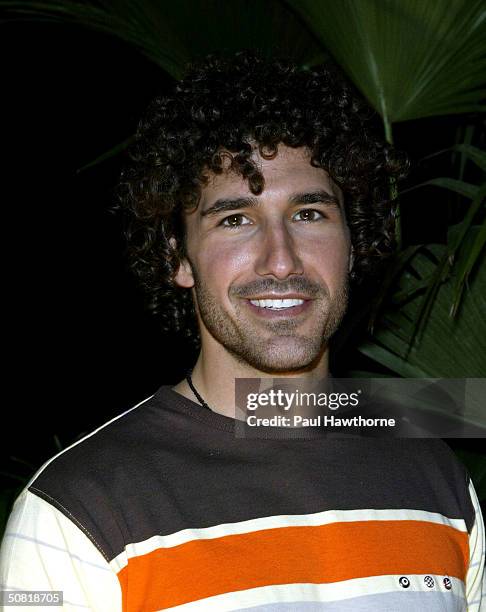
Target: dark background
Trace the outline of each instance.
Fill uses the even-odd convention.
[[[6,373],[2,425],[2,474],[9,487],[12,473],[28,475],[53,454],[83,434],[150,395],[162,384],[177,383],[194,358],[177,340],[160,334],[156,321],[144,312],[143,301],[126,269],[120,219],[109,212],[115,201],[113,191],[124,157],[119,156],[78,174],[76,170],[131,135],[150,98],[170,85],[172,79],[130,47],[109,36],[86,31],[78,26],[11,22],[1,27],[2,86],[1,109],[3,239],[5,272],[2,294],[7,305],[4,323]],[[440,200],[424,190],[404,200],[404,233],[415,242],[444,241],[447,223]],[[427,141],[422,138],[422,121],[396,125],[394,140],[417,160],[431,152],[450,146],[462,116],[428,120]],[[341,364],[360,359],[350,347],[341,358]],[[421,170],[417,168],[409,181],[419,182]]]
[[[121,221],[109,211],[116,201],[113,191],[123,161],[120,156],[79,174],[78,169],[132,134],[139,116],[151,97],[169,82],[161,70],[115,39],[68,25],[13,23],[2,27],[1,43],[3,94],[1,98],[2,170],[4,257],[6,276],[3,294],[7,298],[5,362],[8,366],[5,379],[9,400],[4,406],[3,422],[10,422],[3,435],[2,453],[38,461],[38,447],[48,456],[57,450],[52,437],[56,434],[64,447],[79,433],[93,427],[144,398],[165,382],[176,382],[180,368],[174,345],[159,333],[156,322],[144,312],[142,300],[125,268]],[[51,438],[52,449],[45,443]]]

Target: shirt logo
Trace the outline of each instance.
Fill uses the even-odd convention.
[[[407,588],[410,586],[410,582],[408,578],[404,576],[403,576],[399,578],[399,583],[403,588]]]
[[[429,588],[433,588],[435,584],[433,579],[432,577],[427,575],[427,576],[424,577],[424,581],[425,585]]]

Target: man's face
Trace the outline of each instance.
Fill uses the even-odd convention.
[[[234,172],[212,175],[208,184],[202,190],[202,197],[197,209],[186,215],[187,237],[187,259],[176,274],[176,282],[182,287],[192,287],[201,334],[202,347],[217,346],[229,352],[239,360],[261,371],[272,373],[296,372],[310,367],[320,359],[330,337],[338,327],[347,306],[347,283],[350,249],[349,233],[344,214],[340,190],[333,184],[325,171],[311,166],[307,150],[303,148],[295,149],[280,145],[278,155],[272,160],[265,160],[255,151],[254,158],[265,178],[265,188],[259,196],[252,195],[246,180]]]

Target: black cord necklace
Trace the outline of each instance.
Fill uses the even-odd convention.
[[[199,402],[206,409],[211,411],[211,409],[199,393],[193,383],[191,375],[192,374],[192,370],[190,370],[186,375],[186,381],[188,382],[189,386]]]

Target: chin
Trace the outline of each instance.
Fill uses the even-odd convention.
[[[277,374],[305,372],[313,369],[319,362],[325,350],[326,346],[316,345],[315,341],[306,338],[302,338],[297,341],[294,337],[291,343],[279,341],[271,341],[267,343],[254,344],[246,350],[235,353],[239,360],[260,371],[271,374]]]

